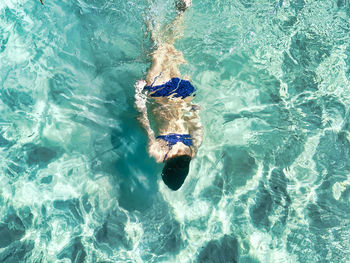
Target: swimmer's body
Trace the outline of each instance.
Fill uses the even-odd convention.
[[[191,0],[182,0],[175,3],[180,15],[172,23],[172,31],[165,41],[161,32],[154,30],[152,32],[152,38],[158,48],[153,52],[152,61],[152,65],[147,75],[146,80],[140,80],[135,84],[136,94],[136,108],[141,112],[140,121],[146,130],[149,140],[149,154],[157,160],[155,161],[165,163],[162,173],[163,180],[168,187],[173,190],[179,189],[183,183],[188,173],[190,161],[195,155],[201,142],[202,134],[202,129],[197,112],[199,107],[192,103],[194,88],[186,77],[182,78],[179,69],[180,65],[186,63],[182,53],[174,48],[173,44],[176,38],[181,34],[180,30],[184,12],[191,4]],[[156,136],[150,125],[147,112],[146,101],[150,97],[154,100],[154,105],[152,112],[156,123],[157,131]],[[170,91],[171,94],[164,92],[169,87],[174,87]],[[163,91],[162,95],[157,94],[158,91]]]

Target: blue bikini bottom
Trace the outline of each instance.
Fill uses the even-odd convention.
[[[176,98],[179,97],[183,99],[191,95],[195,90],[194,86],[188,81],[177,78],[172,78],[172,79],[165,83],[161,85],[154,86],[150,85],[143,88],[151,92],[154,92],[149,96],[154,97],[167,97],[172,95]]]

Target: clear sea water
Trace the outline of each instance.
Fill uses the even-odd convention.
[[[176,42],[176,47],[183,52],[188,64],[182,67],[182,73],[189,75],[198,90],[195,102],[201,105],[201,120],[204,127],[203,143],[190,168],[190,173],[183,187],[177,192],[169,191],[160,180],[162,165],[147,156],[147,138],[136,118],[133,83],[144,76],[149,68],[153,45],[146,27],[147,22],[166,24],[174,18],[173,0],[128,1],[124,0],[44,0],[44,6],[37,0],[0,0],[0,263],[31,262],[209,262],[213,263],[302,262],[350,262],[350,2],[346,0],[194,0],[193,7],[186,11],[184,36]]]

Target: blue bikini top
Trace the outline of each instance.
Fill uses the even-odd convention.
[[[194,86],[188,81],[177,78],[172,78],[172,79],[165,83],[160,85],[154,86],[150,85],[143,88],[151,92],[155,92],[150,95],[152,97],[167,97],[171,95],[176,98],[180,97],[183,99],[191,95],[195,90]]]
[[[180,142],[184,144],[189,147],[190,147],[191,153],[192,156],[192,150],[190,146],[194,145],[193,144],[193,141],[191,136],[188,134],[178,134],[172,133],[167,135],[162,135],[155,137],[158,139],[162,139],[168,143],[169,149],[165,156],[164,157],[164,162],[166,158],[172,147],[173,146],[177,143]]]

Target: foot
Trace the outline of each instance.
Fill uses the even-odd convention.
[[[187,8],[191,6],[192,4],[192,0],[184,0],[185,3]]]
[[[176,9],[181,12],[183,12],[189,7],[192,5],[192,0],[177,0],[175,3]]]

